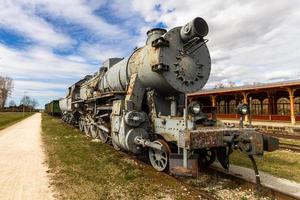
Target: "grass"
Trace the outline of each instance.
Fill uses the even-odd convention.
[[[60,120],[44,114],[42,116],[42,136],[44,144],[51,176],[51,185],[53,185],[59,199],[165,199],[169,198],[174,199],[194,199],[198,198],[199,193],[191,192],[186,193],[186,187],[175,179],[163,173],[157,172],[150,166],[135,160],[130,156],[122,152],[115,151],[110,145],[94,142],[79,132],[79,130],[65,124]]]
[[[278,151],[270,152],[266,152],[263,157],[264,158],[256,158],[257,163],[259,170],[269,173],[273,175],[291,180],[298,182],[300,182],[300,153],[297,153],[288,151],[280,150],[276,150]],[[252,168],[251,162],[250,161],[247,156],[242,153],[238,151],[234,151],[231,155],[230,159],[231,163],[237,165]]]
[[[0,130],[1,130],[16,123],[29,116],[33,114],[33,113],[26,112],[24,116],[22,112],[0,112]]]

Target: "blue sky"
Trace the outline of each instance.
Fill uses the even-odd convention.
[[[38,99],[41,107],[50,100],[64,97],[67,87],[87,74],[92,74],[97,71],[103,61],[110,57],[127,57],[136,46],[142,46],[145,42],[147,30],[153,27],[162,27],[167,29],[182,25],[195,17],[200,16],[207,20],[210,30],[208,44],[212,59],[212,74],[206,87],[211,87],[220,82],[235,81],[237,84],[278,81],[298,78],[300,74],[299,60],[300,34],[300,5],[298,0],[268,0],[264,1],[254,0],[245,2],[237,0],[215,0],[209,1],[187,0],[183,1],[177,0],[130,1],[120,0],[107,1],[103,0],[13,0],[1,0],[0,5],[0,75],[13,77],[15,86],[11,99],[18,104],[24,93]]]

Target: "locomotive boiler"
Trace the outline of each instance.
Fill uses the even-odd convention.
[[[224,168],[228,168],[230,154],[232,149],[240,149],[250,156],[257,155],[262,155],[265,150],[270,151],[275,150],[278,146],[275,139],[264,135],[253,129],[245,128],[219,128],[213,127],[214,121],[209,119],[201,110],[200,102],[187,102],[186,94],[201,90],[208,80],[211,69],[211,60],[207,45],[208,25],[204,19],[198,17],[181,27],[175,27],[168,31],[160,28],[151,29],[147,33],[147,40],[145,46],[136,49],[126,58],[109,58],[94,75],[85,77],[70,87],[66,98],[60,100],[60,107],[63,112],[63,120],[71,124],[78,125],[80,130],[94,138],[99,138],[103,143],[111,142],[115,149],[140,154],[147,153],[151,164],[156,170],[161,171],[169,169],[172,173],[197,174],[199,166],[208,166],[217,158]]]

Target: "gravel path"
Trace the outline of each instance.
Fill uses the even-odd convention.
[[[46,171],[48,170],[46,165],[43,164],[45,157],[42,149],[41,132],[41,114],[38,113],[12,126],[0,131],[0,199],[15,200],[44,200],[53,199],[53,196],[49,187],[49,183]]]

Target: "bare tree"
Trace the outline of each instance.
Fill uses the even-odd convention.
[[[20,102],[20,105],[23,105],[25,108],[30,110],[31,111],[36,108],[39,104],[37,100],[34,98],[29,97],[31,96],[24,95]]]
[[[253,82],[253,85],[258,86],[258,85],[262,85],[262,83],[260,82]]]
[[[214,88],[216,89],[221,88],[225,88],[225,87],[224,83],[221,82],[214,85],[216,86]]]
[[[34,108],[37,108],[35,107],[39,105],[38,101],[34,98],[32,98],[31,101],[30,105]]]
[[[232,81],[229,81],[228,84],[229,87],[235,87],[236,85],[236,83]]]
[[[10,96],[13,89],[13,79],[9,77],[4,77],[0,76],[0,108],[3,108],[6,102],[8,96]]]
[[[21,100],[20,102],[20,106],[22,104],[25,106],[29,106],[31,103],[31,98],[29,96],[25,95],[24,95]]]

